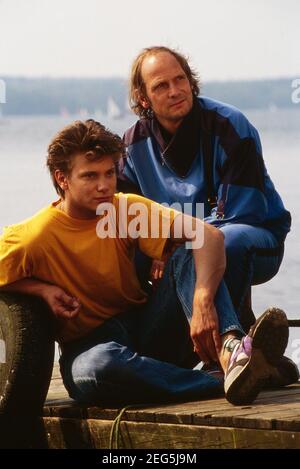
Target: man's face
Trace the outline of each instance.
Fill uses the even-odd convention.
[[[185,73],[173,55],[167,52],[161,52],[153,56],[146,57],[143,62],[141,70],[142,76],[146,89],[146,96],[140,96],[140,104],[146,109],[151,107],[159,122],[167,129],[171,132],[176,129],[183,119],[191,110],[193,103],[193,96],[190,83]]]
[[[56,177],[60,185],[65,192],[65,204],[68,214],[73,217],[83,219],[96,217],[96,210],[98,205],[102,202],[112,202],[114,194],[116,190],[116,173],[115,164],[112,156],[108,155],[103,156],[100,160],[93,161],[89,161],[84,154],[79,154],[74,157],[72,171],[66,176],[61,174],[61,178]]]

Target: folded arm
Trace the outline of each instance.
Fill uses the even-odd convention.
[[[81,306],[78,299],[68,294],[61,288],[57,286],[31,278],[25,278],[6,285],[0,288],[0,291],[15,292],[32,295],[40,297],[46,301],[55,316],[70,319],[78,315]]]

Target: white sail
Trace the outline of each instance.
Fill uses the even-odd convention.
[[[122,113],[119,107],[113,99],[112,97],[109,97],[107,103],[107,117],[110,119],[116,119],[122,116]]]

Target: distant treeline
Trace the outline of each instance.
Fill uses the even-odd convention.
[[[98,112],[107,113],[109,101],[113,100],[120,112],[124,113],[128,111],[127,104],[127,84],[125,80],[118,78],[78,79],[30,78],[0,77],[6,84],[6,103],[1,105],[2,115],[36,115],[77,114],[83,112],[93,114]],[[209,82],[202,87],[202,93],[213,98],[232,104],[242,109],[278,107],[278,108],[294,106],[291,99],[292,87],[292,79],[243,81]]]

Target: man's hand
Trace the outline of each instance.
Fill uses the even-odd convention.
[[[219,361],[218,356],[221,350],[221,339],[219,333],[219,328],[218,319],[213,300],[205,298],[197,289],[194,295],[193,310],[193,314],[190,326],[190,333],[194,346],[195,351],[203,362],[207,363]]]
[[[154,259],[152,262],[152,264],[150,272],[150,279],[151,281],[155,281],[161,279],[163,275],[165,264],[165,262],[163,261]]]
[[[77,316],[81,307],[81,305],[77,298],[71,296],[58,286],[50,285],[45,285],[43,289],[42,297],[47,303],[53,312],[55,316],[67,319],[73,318]]]

